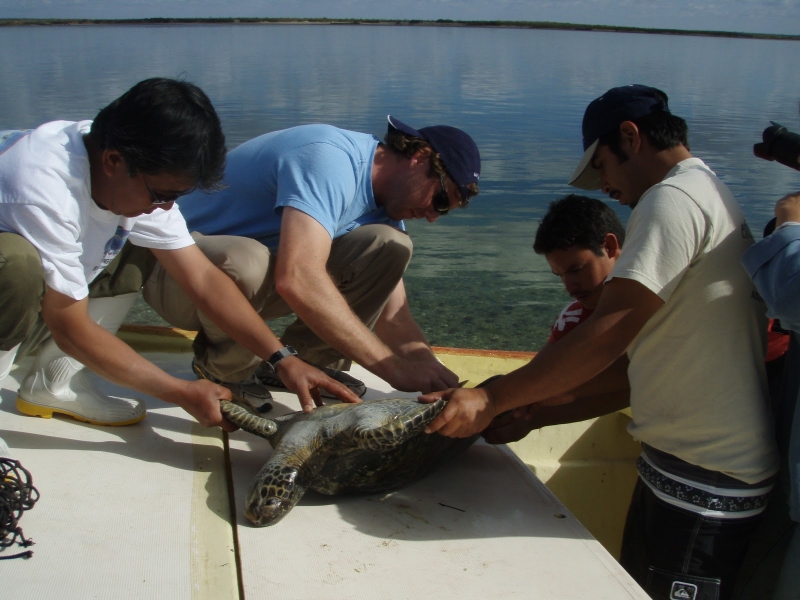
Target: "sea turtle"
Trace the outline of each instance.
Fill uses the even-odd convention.
[[[477,437],[458,439],[424,433],[424,427],[434,419],[446,405],[444,400],[423,404],[412,398],[386,398],[366,401],[359,404],[333,404],[319,407],[308,413],[298,412],[270,419],[257,416],[230,402],[222,402],[222,410],[226,418],[246,431],[264,437],[274,449],[272,455],[256,476],[247,494],[245,516],[257,526],[273,525],[281,519],[295,506],[307,489],[330,495],[358,492],[375,493],[394,489],[418,479],[429,473],[444,460],[466,449]]]

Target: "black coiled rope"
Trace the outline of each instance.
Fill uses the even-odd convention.
[[[31,509],[39,498],[39,492],[32,484],[32,478],[30,474],[17,460],[0,457],[0,548],[8,547],[16,543],[23,547],[28,547],[34,544],[32,540],[25,538],[22,529],[17,525],[23,512]],[[0,555],[0,560],[19,558],[29,558],[34,554],[30,550],[9,556]]]

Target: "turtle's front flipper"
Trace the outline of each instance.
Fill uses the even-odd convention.
[[[224,416],[232,423],[244,430],[264,438],[268,439],[277,432],[277,426],[274,421],[258,416],[252,414],[243,408],[229,401],[221,401],[221,410]]]
[[[446,403],[442,398],[430,404],[413,403],[413,409],[405,413],[402,411],[394,412],[392,405],[387,405],[385,414],[373,409],[369,415],[362,417],[353,429],[352,434],[353,440],[359,448],[380,451],[384,451],[394,448],[422,432],[427,425],[443,410]]]

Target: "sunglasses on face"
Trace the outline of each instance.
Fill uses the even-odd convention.
[[[443,176],[440,174],[440,179],[441,191],[434,196],[432,200],[432,207],[441,215],[447,215],[450,209],[450,198],[446,190]],[[469,199],[460,201],[458,208],[465,208],[469,203]]]
[[[151,205],[162,205],[174,202],[181,197],[194,191],[194,187],[184,191],[165,194],[155,192],[148,184],[143,176],[142,179],[147,190],[151,197]]]
[[[440,175],[440,179],[441,191],[434,195],[432,202],[432,207],[441,215],[446,215],[450,209],[450,199],[445,186],[444,180],[442,175]]]

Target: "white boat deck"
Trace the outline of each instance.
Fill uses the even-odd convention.
[[[595,539],[506,447],[476,443],[463,455],[421,481],[394,493],[330,498],[310,492],[277,526],[253,528],[241,513],[245,490],[270,451],[266,441],[241,431],[230,435],[227,445],[220,430],[203,429],[179,408],[147,397],[148,417],[139,424],[118,428],[90,426],[67,418],[43,419],[23,416],[15,410],[15,388],[31,362],[26,358],[0,385],[0,435],[33,478],[42,498],[19,520],[26,536],[35,541],[33,558],[0,561],[0,596],[5,599],[216,599],[331,599],[490,598],[599,599],[649,598]],[[188,354],[153,353],[146,356],[180,377],[192,378]],[[353,371],[369,385],[368,397],[388,396],[389,385],[357,367]],[[295,396],[277,392],[274,415],[298,409]],[[0,552],[0,557],[21,551],[15,546]],[[107,383],[104,389],[123,392]]]

